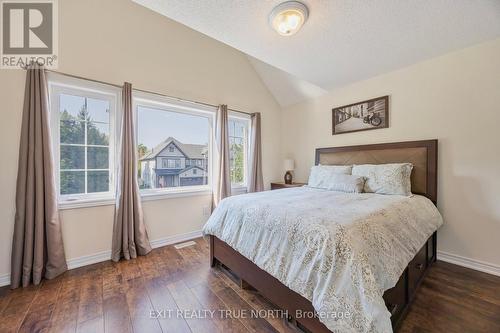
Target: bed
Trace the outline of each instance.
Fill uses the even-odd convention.
[[[435,206],[437,198],[437,140],[418,141],[316,149],[316,164],[326,165],[375,164],[410,162],[413,166],[411,181],[413,196],[409,197],[365,193],[357,194],[335,192],[305,187],[255,193],[227,198],[221,202],[204,227],[204,234],[210,237],[210,265],[222,265],[240,278],[242,287],[251,286],[289,315],[292,322],[305,331],[315,332],[389,332],[397,329],[414,298],[421,281],[436,258],[436,231],[443,222]]]

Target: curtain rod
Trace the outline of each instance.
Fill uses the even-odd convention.
[[[160,93],[141,89],[133,88],[133,90],[140,92],[152,94],[168,98],[173,99],[178,101],[191,103],[205,106],[217,108],[219,106],[208,103],[198,101],[194,101],[181,98]],[[54,73],[65,76],[89,81],[102,84],[113,86],[118,88],[122,88],[122,85],[120,85],[103,81],[88,78],[75,75],[57,71],[48,69],[45,69],[46,72]],[[228,108],[229,111],[240,113],[248,115],[252,115],[252,113],[247,112],[239,110]]]

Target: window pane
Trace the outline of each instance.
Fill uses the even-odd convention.
[[[210,118],[200,115],[189,114],[163,109],[138,106],[137,110],[138,118],[138,147],[139,163],[138,170],[140,189],[159,188],[168,188],[184,186],[198,186],[208,184],[208,144],[210,136]],[[189,167],[197,164],[203,169],[193,172]],[[179,149],[169,149],[174,146]]]
[[[246,137],[248,122],[231,119],[229,121],[229,130],[230,138],[229,136],[230,150],[230,160],[231,180],[232,184],[240,185],[244,184],[245,178],[245,151],[247,136]]]
[[[65,194],[76,194],[85,193],[85,171],[62,171],[60,174],[60,193],[64,195]]]
[[[229,148],[230,146],[229,157],[231,162],[231,164],[234,159],[234,151],[233,147],[235,143],[234,141],[234,137],[229,137]]]
[[[242,184],[244,181],[244,152],[243,145],[234,144],[231,148],[233,157],[234,158],[230,161],[232,162],[232,166],[231,168],[233,172],[231,178],[231,182],[237,184]]]
[[[87,98],[87,105],[88,115],[89,121],[109,123],[109,108],[110,110],[109,102],[105,100],[95,99],[91,98]]]
[[[61,119],[64,120],[73,119],[73,120],[77,119],[84,120],[86,111],[85,110],[85,97],[77,96],[73,95],[61,94],[59,99],[60,103],[59,111]]]
[[[64,118],[70,120],[64,120],[61,117],[60,126],[60,142],[70,144],[85,144],[85,123],[82,121],[68,118]]]
[[[87,144],[92,145],[109,145],[109,124],[91,122],[87,122]]]
[[[60,145],[60,169],[85,169],[85,148],[82,146],[74,146]]]
[[[87,169],[109,169],[109,148],[105,147],[87,147]]]
[[[87,178],[87,193],[104,192],[108,192],[109,190],[109,172],[107,171],[88,171]]]
[[[240,122],[235,122],[235,136],[238,137],[243,138],[245,134],[245,127],[246,127],[244,123]]]
[[[67,86],[54,82],[54,89],[50,89],[50,99],[58,104],[58,110],[54,110],[53,116],[58,116],[59,132],[54,138],[59,138],[59,142],[54,143],[59,145],[59,166],[60,194],[79,194],[84,195],[88,193],[103,192],[109,192],[110,183],[113,178],[113,159],[111,146],[114,133],[111,132],[114,127],[114,119],[109,116],[115,105],[111,103],[119,96],[112,91],[90,93],[86,88],[96,89],[92,86],[79,88]],[[64,93],[58,92],[63,89]]]

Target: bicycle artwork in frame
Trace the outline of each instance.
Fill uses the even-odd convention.
[[[389,95],[376,98],[335,108],[332,109],[332,135],[383,128],[389,127]]]

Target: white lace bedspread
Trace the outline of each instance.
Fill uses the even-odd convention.
[[[364,193],[352,194],[301,187],[234,196],[222,201],[204,226],[203,232],[218,237],[291,289],[311,301],[321,320],[333,332],[392,332],[390,316],[383,299],[384,291],[393,287],[409,262],[432,234],[443,223],[437,208],[425,197],[416,195],[409,197]]]

